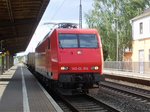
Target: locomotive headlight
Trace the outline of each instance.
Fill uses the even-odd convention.
[[[70,68],[62,66],[60,69],[63,70],[68,70]]]
[[[95,66],[91,67],[91,70],[98,70],[100,68],[98,66]]]

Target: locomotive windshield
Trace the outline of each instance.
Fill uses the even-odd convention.
[[[98,48],[98,42],[97,38],[95,34],[59,34],[59,43],[61,48]]]

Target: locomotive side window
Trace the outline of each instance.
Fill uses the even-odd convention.
[[[77,35],[73,34],[59,34],[59,40],[60,48],[77,48],[78,46],[78,44]]]
[[[91,34],[82,34],[80,35],[79,36],[79,40],[80,44],[79,44],[81,48],[98,48],[98,42],[96,36],[97,35]]]
[[[97,38],[95,34],[59,34],[59,42],[60,48],[98,48],[98,42]]]

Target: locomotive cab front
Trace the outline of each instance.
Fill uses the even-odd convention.
[[[59,82],[63,83],[62,84],[62,86],[64,86],[69,85],[66,87],[73,88],[79,88],[83,90],[88,88],[92,88],[94,84],[98,84],[101,78],[102,72],[103,57],[102,48],[100,37],[97,32],[96,30],[70,29],[71,30],[60,30],[58,34],[58,40],[59,46],[58,50],[59,62]]]

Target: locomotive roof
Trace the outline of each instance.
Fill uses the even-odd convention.
[[[47,33],[43,40],[38,43],[37,47],[47,39],[52,33],[56,31],[58,33],[77,33],[86,34],[84,33],[89,34],[96,34],[97,32],[97,30],[95,29],[79,29],[73,28],[75,29],[63,28],[57,28]]]
[[[59,28],[54,30],[56,30],[56,32],[61,33],[85,33],[92,34],[90,33],[94,34],[98,32],[97,31],[96,29],[65,29]]]

